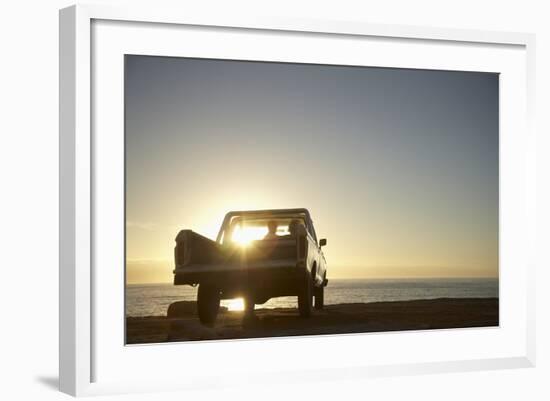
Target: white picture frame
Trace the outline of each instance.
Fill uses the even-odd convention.
[[[208,15],[187,15],[184,11],[149,8],[113,8],[106,6],[79,5],[60,10],[60,379],[60,390],[73,395],[86,395],[141,391],[164,391],[168,389],[191,389],[242,384],[251,379],[258,385],[271,381],[274,375],[286,381],[377,376],[535,366],[534,312],[534,263],[530,251],[533,243],[535,214],[534,203],[534,134],[532,126],[534,75],[534,36],[529,34],[367,24],[355,22],[280,19],[228,20]],[[300,46],[315,40],[369,42],[375,55],[368,64],[417,68],[479,69],[503,74],[501,90],[501,164],[501,228],[501,324],[499,328],[445,330],[425,332],[312,337],[304,339],[266,339],[126,347],[119,335],[122,325],[111,332],[104,328],[120,319],[120,311],[111,313],[106,308],[104,299],[119,305],[123,290],[119,285],[124,275],[111,269],[109,273],[99,275],[93,270],[103,258],[120,258],[118,236],[111,241],[113,249],[98,253],[93,244],[110,239],[104,224],[122,224],[120,208],[105,209],[96,195],[103,192],[102,170],[117,171],[107,185],[120,192],[120,142],[94,139],[94,130],[120,131],[120,116],[106,113],[120,113],[121,73],[118,68],[123,53],[185,56],[192,50],[177,47],[177,40],[163,40],[174,35],[189,35],[190,28],[203,46],[192,51],[194,56],[205,56],[213,52],[218,58],[229,58],[222,48],[216,50],[215,43],[221,39],[245,41],[238,46],[244,52],[238,57],[247,59],[246,51],[264,52],[257,58],[300,62]],[[241,357],[231,373],[195,364],[182,381],[169,373],[179,352],[196,363],[201,354],[211,355],[215,352]],[[286,351],[305,356],[288,368],[276,356]],[[277,41],[293,39],[294,53],[276,53]],[[134,368],[141,360],[146,365],[157,366],[158,374],[144,373],[144,380]],[[384,347],[398,347],[400,343],[413,344],[397,357],[390,356]],[[255,34],[274,45],[258,47],[244,43]],[[357,349],[358,345],[371,350],[367,361],[359,352],[343,354],[335,350]],[[248,372],[246,363],[259,363],[261,354],[273,363]],[[430,357],[422,358],[414,350],[423,345],[435,348]],[[321,53],[302,56],[313,58],[319,63],[327,62]],[[315,359],[315,348],[324,347],[324,359]],[[400,46],[401,52],[384,52],[383,47]],[[367,65],[365,60],[350,59],[349,64]],[[350,57],[345,45],[337,57]],[[158,370],[158,360],[166,361],[166,368]],[[457,55],[464,54],[464,64],[456,62]],[[110,82],[110,92],[101,87],[101,83]],[[341,47],[333,47],[334,52],[325,57],[334,57]],[[488,51],[494,52],[490,60],[483,60]],[[93,297],[101,286],[102,299]],[[129,37],[140,38],[139,44],[131,43]],[[117,236],[123,227],[117,227],[111,234]],[[409,47],[419,54],[412,59]],[[433,64],[436,51],[441,61]],[[112,76],[103,71],[114,71]]]

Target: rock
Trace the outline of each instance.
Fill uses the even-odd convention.
[[[194,301],[178,301],[180,302],[175,302],[169,305],[167,312],[167,318],[173,318],[197,315],[197,303]]]

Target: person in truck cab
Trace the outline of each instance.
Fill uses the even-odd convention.
[[[270,220],[267,224],[268,228],[268,233],[264,236],[264,240],[266,240],[277,239],[278,235],[277,237],[276,232],[278,227],[278,223],[274,220]]]
[[[293,237],[296,236],[298,227],[302,223],[297,219],[293,219],[289,224],[288,229],[289,235]]]

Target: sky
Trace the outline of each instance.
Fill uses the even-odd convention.
[[[174,239],[180,229],[191,229],[214,240],[226,212],[233,210],[306,207],[311,212],[318,238],[327,238],[329,244],[324,249],[330,278],[434,277],[498,277],[498,209],[499,199],[498,74],[484,73],[179,58],[139,56],[125,56],[126,247],[128,283],[172,281]]]

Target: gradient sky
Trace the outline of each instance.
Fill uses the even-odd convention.
[[[127,282],[170,281],[174,240],[179,229],[188,228],[214,239],[225,213],[230,210],[305,207],[312,213],[318,237],[329,239],[325,252],[331,277],[417,277],[498,276],[498,74],[396,69],[135,56],[126,56],[125,87],[126,119]]]

